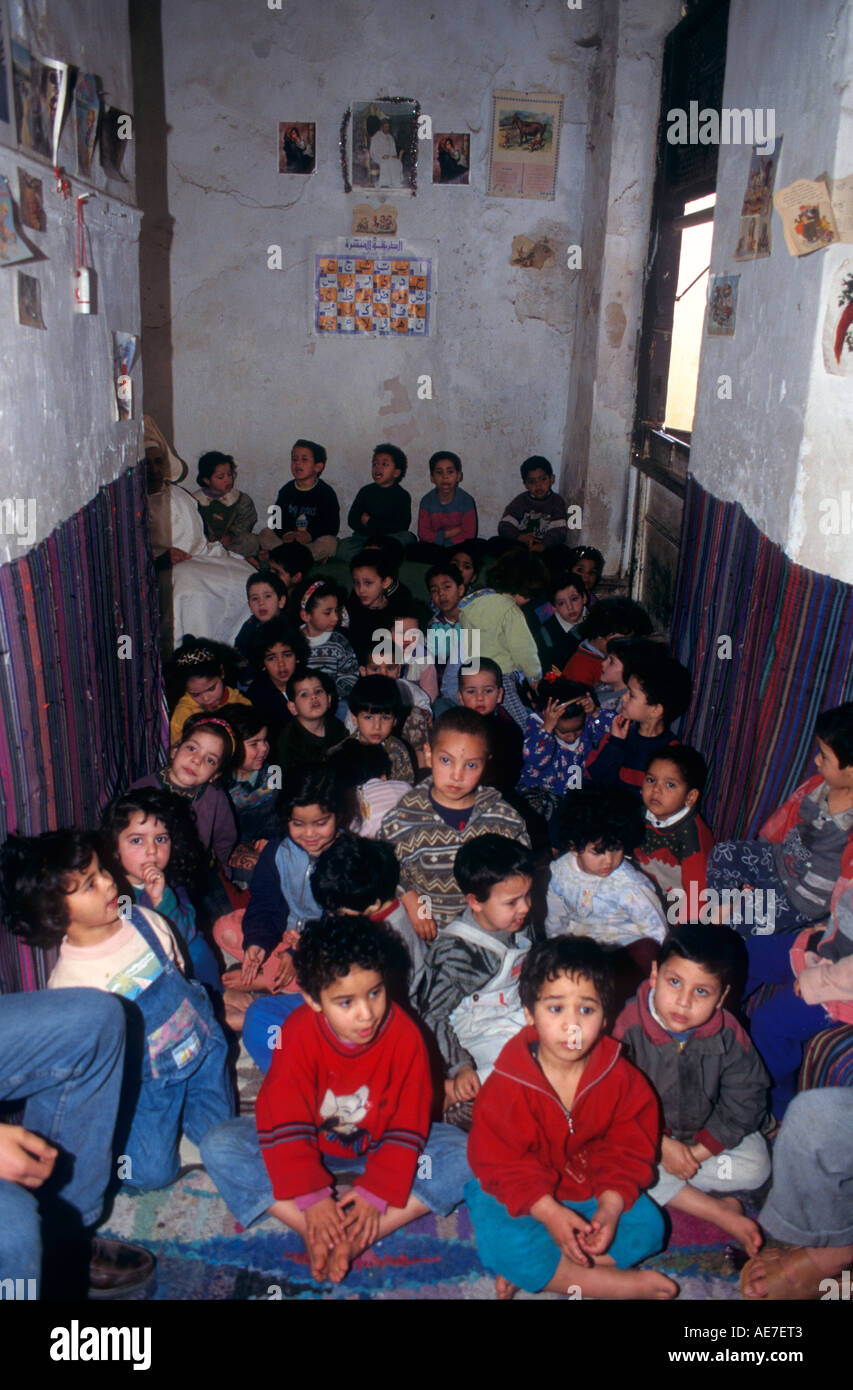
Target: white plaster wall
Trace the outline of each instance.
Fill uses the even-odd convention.
[[[493,530],[506,500],[520,488],[518,465],[529,452],[545,453],[557,467],[563,453],[566,400],[571,372],[578,276],[566,269],[565,247],[581,239],[589,50],[577,44],[596,22],[597,2],[575,12],[553,0],[415,4],[389,0],[341,5],[322,0],[291,0],[280,13],[260,2],[235,7],[230,0],[186,0],[163,9],[170,212],[175,219],[171,283],[175,445],[192,462],[209,447],[233,452],[242,466],[241,483],[262,508],[289,477],[289,449],[298,435],[320,440],[330,452],[326,474],[345,510],[367,474],[372,447],[385,438],[407,449],[414,505],[429,486],[426,459],[437,447],[451,447],[463,456],[466,487],[477,497],[483,533]],[[309,330],[308,241],[347,234],[355,202],[381,200],[343,192],[338,153],[339,120],[350,101],[384,94],[415,96],[437,129],[471,131],[472,188],[432,187],[430,144],[422,145],[417,198],[399,197],[399,236],[438,243],[437,334],[426,341],[318,341]],[[557,199],[554,203],[484,197],[491,92],[499,87],[536,87],[565,94]],[[310,179],[278,174],[276,157],[278,122],[289,118],[317,122],[318,168]],[[554,263],[540,272],[509,267],[512,237],[546,235],[555,249]],[[266,247],[277,242],[284,248],[284,271],[267,270]],[[434,399],[417,400],[417,377],[432,376]]]
[[[771,257],[738,265],[733,259],[750,156],[749,148],[731,145],[720,148],[711,274],[740,272],[736,333],[732,339],[704,337],[691,451],[691,471],[715,496],[740,502],[757,525],[795,560],[849,582],[853,581],[853,547],[850,536],[826,537],[818,530],[820,500],[850,487],[850,444],[853,410],[850,378],[830,377],[821,365],[820,340],[829,282],[837,264],[852,253],[850,245],[837,245],[798,259],[787,254],[779,216],[773,212]],[[808,7],[766,4],[766,0],[731,0],[724,105],[730,108],[774,108],[776,132],[784,136],[775,189],[825,171],[838,178],[853,172],[853,126],[849,96],[853,62],[849,7],[832,0],[810,0]],[[718,380],[723,375],[732,377],[732,399],[719,399]]]
[[[138,423],[114,423],[112,408],[112,329],[139,333],[137,246],[139,217],[133,206],[133,147],[125,155],[126,185],[105,180],[97,149],[90,183],[77,179],[71,113],[66,120],[59,160],[71,175],[72,197],[66,201],[58,194],[49,162],[0,145],[0,170],[9,182],[17,206],[19,167],[42,179],[47,223],[45,233],[24,231],[39,258],[0,270],[0,498],[36,499],[34,544],[91,499],[98,489],[138,458]],[[11,31],[23,37],[37,56],[61,59],[101,76],[107,102],[131,111],[130,49],[126,9],[110,0],[78,0],[73,7],[32,0],[23,7],[12,0]],[[99,312],[89,318],[72,314],[72,272],[76,262],[76,194],[94,189],[98,194],[85,207],[92,261],[98,276]],[[15,286],[19,269],[39,280],[45,332],[18,324]],[[0,533],[0,561],[18,557],[29,547],[15,535]],[[132,376],[141,420],[141,370],[136,367]]]

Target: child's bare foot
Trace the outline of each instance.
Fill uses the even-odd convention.
[[[496,1275],[495,1282],[496,1295],[499,1300],[508,1300],[512,1299],[517,1291],[517,1287],[501,1275]]]
[[[344,1279],[349,1270],[354,1255],[350,1244],[347,1240],[336,1244],[331,1250],[328,1261],[328,1279],[333,1283],[339,1283]]]
[[[725,1215],[722,1211],[715,1219],[716,1224],[733,1236],[751,1256],[757,1255],[763,1243],[763,1236],[757,1222],[745,1215],[740,1201],[733,1197],[722,1197],[716,1199],[720,1207],[727,1209]]]
[[[311,1273],[316,1282],[321,1283],[325,1282],[329,1276],[328,1274],[330,1254],[329,1247],[325,1241],[319,1240],[312,1244],[306,1238],[306,1245]]]
[[[567,1294],[579,1290],[582,1297],[612,1300],[665,1300],[673,1298],[679,1293],[678,1285],[665,1275],[653,1270],[619,1269],[609,1262],[585,1268],[563,1257],[553,1278],[546,1287],[546,1291]]]

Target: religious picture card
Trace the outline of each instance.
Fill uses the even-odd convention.
[[[45,124],[41,93],[41,66],[19,39],[12,38],[11,50],[17,140],[21,148],[49,159],[51,151],[49,122]]]
[[[97,135],[100,100],[97,77],[93,73],[78,73],[74,94],[74,122],[77,157],[77,173],[86,179],[91,178],[91,169]]]
[[[739,234],[734,256],[735,261],[741,262],[768,257],[771,253],[772,245],[771,223],[773,191],[782,140],[781,134],[774,141],[769,153],[761,154],[757,148],[753,148],[741,211]]]
[[[462,133],[445,132],[433,134],[433,184],[469,185],[470,135]]]
[[[711,336],[733,336],[735,331],[738,292],[740,275],[717,275],[710,277],[708,295],[707,333]]]
[[[781,218],[787,247],[792,256],[807,255],[833,243],[839,239],[829,192],[825,183],[801,178],[775,194],[773,199],[774,205]]]
[[[46,216],[44,206],[42,181],[18,167],[20,217],[22,225],[32,230],[40,232],[46,231]]]
[[[278,167],[280,173],[309,174],[313,173],[316,165],[316,140],[314,123],[294,121],[286,121],[279,124],[279,160]]]
[[[19,271],[17,275],[17,294],[19,323],[23,326],[41,329],[46,329],[41,310],[40,283],[38,279]]]
[[[492,196],[553,200],[555,196],[563,105],[563,95],[506,91],[493,93],[486,193]]]
[[[137,352],[137,336],[114,330],[113,335],[113,375],[115,395],[114,404],[114,418],[118,421],[133,420],[133,393],[131,375]]]
[[[350,183],[355,190],[379,190],[387,194],[415,193],[416,187],[418,144],[418,102],[407,98],[384,98],[368,101],[351,102]]]
[[[13,264],[33,258],[33,252],[19,235],[15,227],[13,197],[6,177],[0,176],[0,267]]]

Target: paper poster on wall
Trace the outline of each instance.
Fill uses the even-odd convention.
[[[433,330],[436,257],[435,243],[413,243],[390,237],[365,237],[351,236],[326,243],[315,243],[313,248],[311,292],[312,328],[319,337],[344,336],[368,338],[392,334],[409,337],[429,337]]]
[[[369,204],[358,204],[353,207],[352,214],[351,232],[355,234],[374,234],[379,233],[392,235],[397,233],[398,210],[393,204],[384,203],[375,209]]]
[[[468,185],[470,168],[470,135],[463,133],[446,132],[433,134],[433,184]]]
[[[12,38],[11,47],[17,141],[25,150],[50,158],[50,123],[45,124],[41,95],[41,66],[19,39]]]
[[[351,102],[351,139],[349,180],[354,189],[380,189],[391,194],[415,191],[418,150],[418,126],[419,104],[414,100],[400,96]]]
[[[15,142],[15,135],[13,114],[14,106],[12,87],[10,33],[6,0],[0,0],[0,142],[7,144]]]
[[[315,153],[316,147],[315,124],[308,122],[293,122],[288,121],[279,123],[279,173],[310,174],[314,172],[316,159]]]
[[[491,126],[486,193],[495,196],[553,200],[555,195],[563,104],[563,95],[506,91],[497,91],[492,96]]]
[[[42,232],[46,231],[46,216],[44,206],[42,181],[20,168],[18,169],[20,214],[22,225],[32,230]]]
[[[133,419],[133,390],[131,378],[131,372],[136,358],[137,336],[114,330],[113,336],[114,420],[121,421]]]
[[[5,177],[0,176],[0,266],[7,266],[32,258],[33,252],[18,234],[14,219],[14,208],[11,190]]]
[[[17,275],[17,297],[19,322],[22,326],[40,329],[46,329],[41,310],[40,283],[36,278],[19,271]]]
[[[132,129],[132,120],[128,113],[114,107],[106,106],[102,116],[100,128],[100,145],[102,169],[108,178],[128,182],[121,169]]]
[[[776,193],[773,199],[774,205],[781,218],[787,247],[792,256],[807,255],[839,240],[828,189],[824,183],[814,180],[801,179]]]
[[[757,148],[753,148],[745,192],[742,204],[739,235],[734,257],[736,261],[748,261],[767,257],[771,254],[772,244],[771,222],[773,189],[779,160],[782,136],[777,136],[769,153],[759,153]]]
[[[822,351],[824,366],[827,372],[834,375],[853,376],[853,259],[846,259],[835,269],[830,285],[822,335]]]
[[[707,332],[709,336],[733,336],[735,331],[739,281],[740,275],[718,275],[710,277],[708,297]]]
[[[853,242],[853,174],[835,180],[825,173],[817,175],[817,182],[825,183],[829,194],[839,240],[841,242]]]
[[[97,76],[90,73],[78,73],[74,93],[74,121],[77,157],[77,172],[86,179],[91,176],[91,168],[97,134],[97,129],[100,101]]]

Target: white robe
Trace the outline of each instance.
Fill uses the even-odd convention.
[[[379,167],[380,172],[377,186],[384,187],[400,188],[404,186],[402,161],[398,155],[394,138],[390,133],[385,133],[380,129],[371,138],[369,150],[371,160]]]
[[[192,558],[172,567],[174,643],[176,648],[187,633],[230,644],[249,614],[245,587],[247,580],[254,570],[245,559],[206,539],[202,519],[195,501],[187,491],[176,484],[167,484],[165,491],[149,498],[152,539],[155,552],[171,546],[188,552]],[[168,498],[168,514],[164,504]]]

